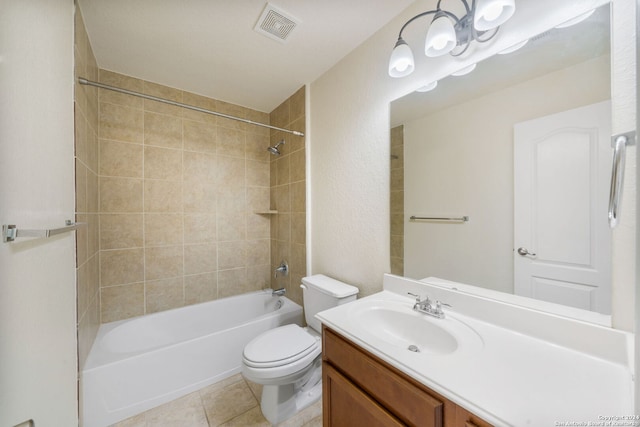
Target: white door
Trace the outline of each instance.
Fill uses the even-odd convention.
[[[73,0],[0,0],[0,137],[0,224],[15,224],[18,228],[35,229],[63,226],[66,219],[74,219],[73,40]],[[72,427],[78,425],[75,264],[75,241],[73,233],[66,233],[47,239],[18,239],[13,243],[0,243],[0,427]]]
[[[611,310],[611,232],[607,222],[608,194],[612,152],[610,144],[611,114],[610,102],[607,101],[516,124],[514,128],[514,283],[516,294],[608,314]]]

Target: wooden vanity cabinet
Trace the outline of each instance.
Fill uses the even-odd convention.
[[[372,427],[403,426],[438,427],[492,427],[491,425],[433,391],[387,363],[323,325],[323,427],[342,427],[363,426]]]

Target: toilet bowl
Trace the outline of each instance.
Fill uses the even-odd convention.
[[[301,410],[317,401],[321,396],[321,323],[313,316],[320,311],[355,300],[358,292],[357,288],[323,275],[316,275],[302,278],[303,298],[307,328],[293,324],[282,326],[265,332],[248,343],[244,348],[242,370],[244,376],[250,381],[263,385],[261,404],[261,409],[266,419],[273,424],[282,422]]]

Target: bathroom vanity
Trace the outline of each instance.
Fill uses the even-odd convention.
[[[383,291],[316,315],[323,322],[323,412],[326,426],[366,425],[371,426],[399,426],[404,425],[458,427],[487,426],[551,426],[566,422],[593,424],[621,416],[640,425],[633,412],[632,335],[588,322],[467,293],[451,285],[428,283],[385,274]],[[409,293],[451,304],[442,320],[414,310],[415,300]]]
[[[328,328],[323,327],[323,414],[326,426],[351,426],[356,425],[379,426],[393,426],[412,425],[428,427],[487,427],[491,425],[420,383],[406,374]]]

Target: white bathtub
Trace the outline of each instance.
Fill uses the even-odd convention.
[[[265,331],[281,325],[293,323],[302,324],[302,307],[284,297],[272,297],[270,290],[241,295],[101,325],[81,375],[82,417],[84,427],[103,427],[127,418],[240,372],[243,348],[253,338]]]

